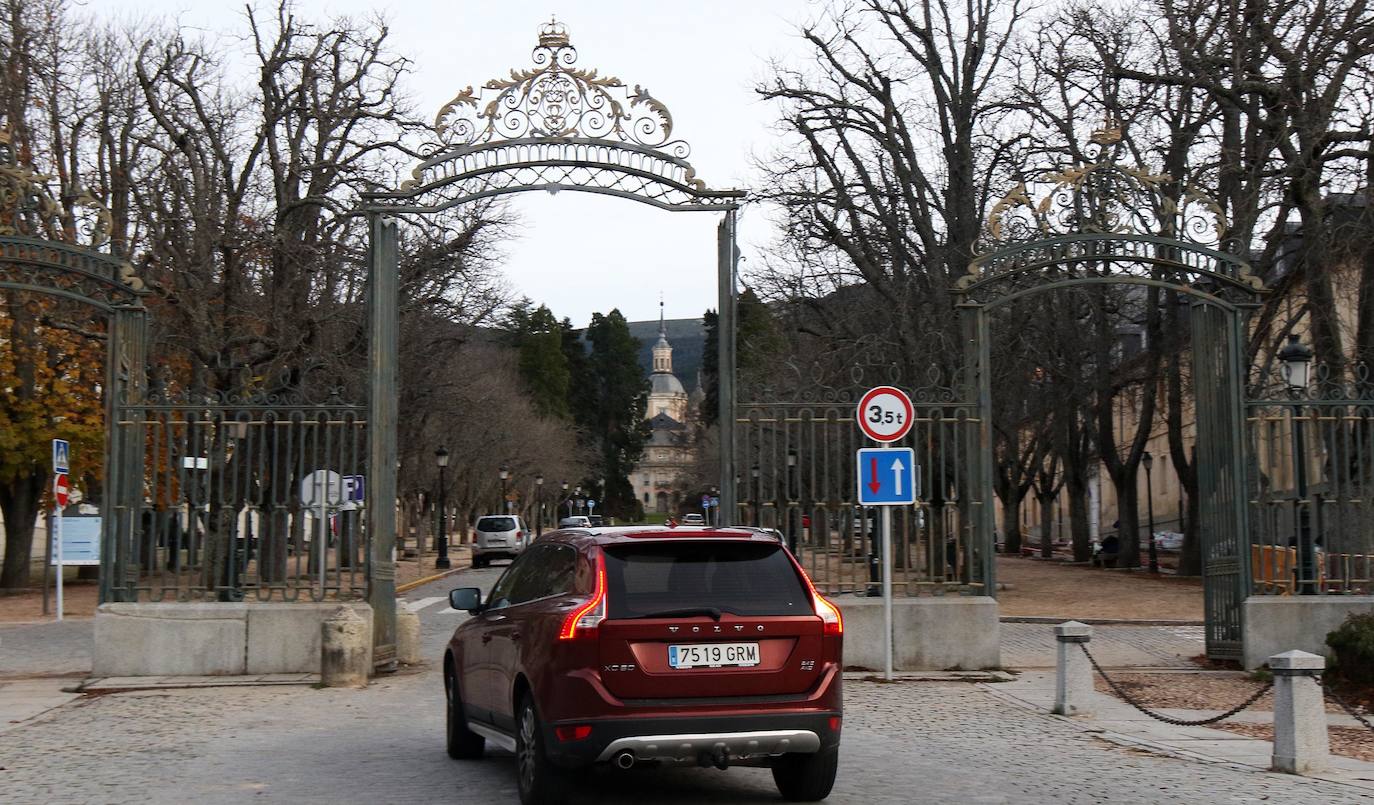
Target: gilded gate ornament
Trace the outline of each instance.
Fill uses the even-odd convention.
[[[510,77],[490,80],[476,93],[470,85],[442,107],[433,125],[441,141],[448,146],[475,146],[498,140],[575,137],[605,139],[662,150],[683,159],[691,152],[684,140],[672,140],[673,120],[667,108],[639,84],[630,89],[620,79],[575,67],[577,55],[564,25],[553,20],[540,26],[538,44],[532,52],[533,68],[510,71]],[[496,94],[482,103],[491,92]]]
[[[20,157],[9,128],[0,129],[0,236],[25,236],[95,248],[107,243],[112,227],[111,213],[90,192],[77,186],[67,209],[48,190],[54,176],[38,173]]]

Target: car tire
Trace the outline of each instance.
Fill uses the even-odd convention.
[[[478,555],[474,555],[472,562],[474,568],[478,569],[486,567],[489,561],[485,557]]]
[[[460,691],[451,669],[446,662],[444,677],[446,701],[446,744],[448,756],[455,759],[479,759],[484,756],[485,738],[473,732],[468,728],[464,714]]]
[[[811,753],[788,753],[777,759],[773,764],[772,773],[779,792],[785,800],[796,802],[813,802],[825,799],[832,790],[838,767],[838,746]]]
[[[543,728],[532,696],[527,693],[522,697],[517,717],[516,751],[518,791],[522,805],[560,805],[567,797],[571,778],[549,760],[545,751]]]

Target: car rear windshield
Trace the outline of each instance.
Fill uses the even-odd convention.
[[[605,547],[609,617],[616,620],[706,608],[743,616],[773,616],[811,614],[815,611],[800,577],[780,546],[745,542],[705,541],[662,542]]]
[[[497,532],[513,530],[517,528],[515,519],[511,517],[485,517],[479,519],[477,526],[477,530],[488,532]]]

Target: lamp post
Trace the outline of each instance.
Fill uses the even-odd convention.
[[[708,525],[713,526],[720,526],[719,495],[719,488],[713,485],[710,489],[710,493],[713,500],[713,505],[708,511]]]
[[[545,480],[541,472],[535,476],[536,494],[536,539],[542,535],[542,527],[544,516],[542,497],[542,487]]]
[[[787,453],[787,485],[786,496],[789,503],[794,500],[793,493],[795,482],[796,467],[798,457],[796,451],[789,449]],[[793,512],[789,504],[788,509],[787,536],[790,551],[795,555],[798,543],[796,522],[798,514]]]
[[[506,466],[502,465],[498,471],[501,484],[501,499],[499,511],[502,513],[508,513],[509,507],[507,496],[508,490],[508,481],[510,473]]]
[[[1277,356],[1282,366],[1290,397],[1294,401],[1292,431],[1295,474],[1295,513],[1299,559],[1299,594],[1312,595],[1317,593],[1315,578],[1316,562],[1315,549],[1310,532],[1307,502],[1307,460],[1304,437],[1302,397],[1309,385],[1312,350],[1300,342],[1297,335],[1290,333],[1288,342],[1279,352]]]
[[[760,468],[758,464],[754,464],[751,469],[751,476],[753,480],[753,498],[754,508],[753,519],[753,524],[756,528],[761,526],[761,474]]]
[[[435,452],[435,458],[439,473],[439,488],[438,493],[439,515],[437,547],[438,551],[435,565],[436,569],[447,569],[452,566],[448,554],[448,546],[446,528],[447,519],[446,504],[445,473],[449,458],[449,452],[441,445]]]
[[[568,482],[565,480],[561,482],[562,502],[560,505],[566,505],[568,510],[567,512],[567,516],[572,516],[572,502],[568,492],[569,486]]]
[[[1147,476],[1147,504],[1149,536],[1148,549],[1148,569],[1150,573],[1158,574],[1159,570],[1153,511],[1153,489],[1151,472],[1153,461],[1152,453],[1145,451],[1141,460]]]

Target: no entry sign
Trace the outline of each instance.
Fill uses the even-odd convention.
[[[913,407],[910,399],[906,393],[892,386],[878,386],[865,393],[857,406],[856,417],[859,426],[870,439],[882,443],[897,441],[904,437],[912,427]]]
[[[64,473],[58,473],[54,479],[54,496],[59,507],[65,507],[68,503],[69,497],[68,476]]]

